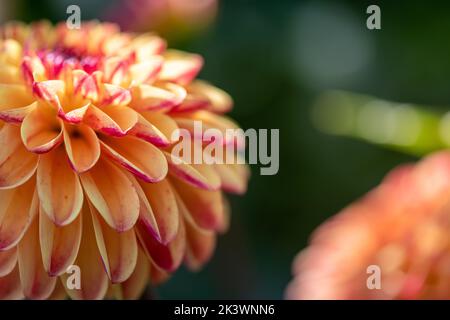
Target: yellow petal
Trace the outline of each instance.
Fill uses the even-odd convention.
[[[70,223],[76,218],[80,211],[83,203],[83,191],[77,174],[72,169],[69,164],[64,147],[60,147],[55,150],[41,156],[38,167],[37,174],[37,189],[42,206],[50,219],[56,224],[60,226],[66,225]]]
[[[0,189],[17,187],[27,181],[35,172],[38,162],[38,156],[26,150],[20,138],[20,128],[6,123],[0,130],[0,145],[2,146],[0,149]]]
[[[164,135],[159,129],[150,122],[143,116],[139,113],[138,121],[129,133],[130,134],[142,139],[155,145],[159,147],[167,147],[170,143],[169,138]]]
[[[175,195],[171,186],[167,179],[165,179],[157,183],[142,183],[140,184],[150,205],[156,221],[160,238],[160,242],[163,244],[167,244],[175,238],[179,228],[179,214],[177,205]],[[140,231],[144,231],[142,227]]]
[[[90,170],[80,175],[83,187],[89,199],[105,220],[111,227],[118,231],[126,231],[133,227],[137,220],[139,215],[139,198],[133,185],[127,177],[125,173],[108,161],[101,158],[96,165]]]
[[[203,97],[207,99],[209,103],[207,107],[210,111],[217,113],[222,113],[229,112],[233,106],[233,102],[231,97],[224,91],[204,81],[196,80],[189,84],[188,88],[188,92],[199,97]]]
[[[163,134],[170,142],[175,142],[171,140],[172,138],[173,133],[178,129],[178,127],[175,121],[169,116],[162,113],[147,111],[149,112],[143,112],[141,113],[142,117],[143,117]]]
[[[130,108],[126,107],[119,107],[113,106],[109,107],[105,107],[101,109],[91,105],[86,113],[84,117],[84,121],[95,130],[100,131],[108,135],[120,137],[124,136],[134,127],[138,120],[138,114]]]
[[[186,90],[181,86],[171,83],[161,83],[152,85],[144,84],[138,85],[131,88],[131,93],[132,99],[129,105],[137,111],[145,111],[152,110],[169,109],[181,103],[186,98]]]
[[[133,82],[137,84],[145,83],[149,83],[153,82],[156,78],[161,69],[164,59],[160,56],[150,56],[145,61],[134,64],[130,67],[128,71]]]
[[[65,273],[68,267],[73,264],[76,258],[80,244],[82,229],[82,219],[80,214],[72,223],[62,227],[56,225],[48,218],[48,214],[44,212],[44,210],[41,206],[39,217],[39,231],[42,256],[44,267],[48,274],[52,276],[57,276]]]
[[[144,181],[154,183],[162,180],[167,174],[168,169],[167,162],[162,152],[158,148],[147,142],[136,138],[127,136],[119,139],[107,137],[103,137],[101,144],[104,153],[117,163]]]
[[[137,243],[135,234],[133,228],[124,232],[118,232],[107,225],[93,206],[90,206],[91,212],[97,244],[107,273],[112,283],[120,283],[128,279],[132,273],[136,265],[137,257]]]
[[[34,179],[30,179],[31,180],[14,189],[0,190],[0,250],[6,250],[16,245],[20,241],[33,218],[37,214],[38,208],[38,199],[37,194],[35,191],[35,183]]]
[[[12,272],[12,271],[15,267],[17,262],[17,253],[16,246],[12,248],[4,251],[0,251],[0,278],[5,276]]]
[[[80,283],[80,289],[73,288],[72,289],[68,287],[69,278],[72,274],[64,273],[61,275],[61,279],[68,295],[73,299],[79,300],[83,299],[88,300],[94,300],[103,299],[108,289],[108,277],[103,267],[101,257],[96,242],[94,230],[89,208],[86,202],[82,210],[83,228],[81,242],[79,252],[75,261],[75,265],[79,267],[81,272]]]
[[[48,152],[60,145],[63,141],[63,125],[61,120],[57,117],[55,112],[47,106],[40,104],[28,113],[22,122],[21,131],[22,142],[29,151],[40,154]]]
[[[31,104],[35,100],[24,85],[14,84],[0,84],[0,111],[8,110],[13,109],[25,107]]]
[[[100,144],[97,136],[91,128],[83,124],[79,124],[75,126],[66,124],[64,132],[64,142],[68,158],[69,158],[72,168],[79,173],[86,172],[94,166],[100,157]]]
[[[18,246],[18,257],[20,276],[23,292],[26,298],[33,299],[47,299],[53,291],[56,283],[57,277],[50,277],[45,270],[42,259],[39,242],[39,217],[36,216]]]
[[[164,81],[168,81],[175,82],[183,84],[187,84],[195,78],[201,69],[203,65],[203,60],[201,56],[194,54],[190,54],[179,51],[173,50],[167,50],[164,55],[164,64],[162,69],[159,75],[159,79]]]

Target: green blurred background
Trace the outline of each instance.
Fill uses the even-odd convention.
[[[280,128],[280,172],[274,176],[260,176],[258,166],[253,166],[248,193],[242,197],[232,197],[233,212],[231,230],[220,239],[217,250],[211,262],[201,272],[194,274],[182,269],[154,293],[157,298],[198,299],[282,298],[284,290],[291,277],[291,263],[297,252],[306,246],[310,234],[320,223],[375,186],[390,169],[414,158],[355,140],[325,135],[314,128],[311,121],[311,108],[317,96],[327,89],[341,89],[368,94],[394,101],[416,103],[438,109],[450,105],[450,43],[448,39],[450,32],[449,6],[435,2],[428,6],[426,1],[409,2],[391,1],[377,2],[381,8],[381,30],[367,30],[366,25],[366,7],[375,1],[302,1],[227,0],[220,1],[216,20],[199,31],[188,33],[176,28],[164,31],[169,38],[170,46],[202,54],[207,60],[201,76],[229,92],[234,97],[235,107],[231,115],[245,128]],[[27,21],[46,19],[56,22],[67,18],[66,9],[69,4],[79,4],[83,19],[105,20],[107,8],[119,1],[95,0],[30,0],[10,1],[0,0],[0,20],[13,19]]]

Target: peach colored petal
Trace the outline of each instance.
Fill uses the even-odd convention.
[[[129,105],[131,107],[138,111],[161,110],[170,109],[179,104],[186,98],[186,90],[181,86],[171,83],[161,83],[152,85],[144,84],[138,85],[131,88],[131,95],[132,99]]]
[[[218,113],[223,113],[228,112],[232,109],[233,101],[231,97],[224,91],[212,85],[205,81],[199,80],[195,80],[188,85],[188,92],[198,97],[198,98],[202,97],[208,101],[207,109],[213,112]]]
[[[71,75],[72,75],[73,86],[74,94],[79,95],[86,99],[94,101],[98,101],[100,97],[100,81],[101,73],[95,71],[93,74],[89,74],[82,70],[74,70]]]
[[[16,266],[9,274],[3,277],[0,277],[0,300],[15,300],[22,299],[23,297],[22,289],[20,281],[19,268]]]
[[[195,223],[200,227],[209,230],[215,230],[219,231],[222,227],[224,222],[224,212],[222,194],[220,191],[209,191],[193,187],[178,179],[170,179],[172,184],[175,188]]]
[[[5,276],[12,272],[12,271],[15,267],[17,262],[17,253],[16,246],[12,248],[4,251],[0,251],[0,278]]]
[[[16,187],[26,182],[33,175],[36,170],[38,162],[38,156],[26,150],[20,138],[20,128],[6,123],[0,130],[0,145],[2,146],[0,149],[0,189],[11,188]]]
[[[86,113],[83,121],[93,128],[93,129],[112,136],[120,137],[124,136],[134,127],[138,120],[138,114],[133,110],[127,107],[106,107],[101,109],[91,105]]]
[[[149,280],[149,275],[150,265],[148,259],[143,251],[139,247],[137,259],[136,266],[133,272],[129,278],[121,284],[122,298],[126,300],[136,300],[140,298],[148,284]]]
[[[188,183],[193,186],[207,190],[216,190],[220,189],[221,181],[219,176],[210,165],[204,164],[190,164],[186,162],[182,159],[174,155],[167,152],[163,152],[166,158],[169,165],[170,173],[174,176]]]
[[[220,177],[222,189],[227,192],[243,195],[247,189],[247,181],[248,179],[245,172],[242,168],[239,168],[239,166],[243,166],[245,165],[233,164],[215,164],[214,169]]]
[[[67,294],[63,285],[61,281],[57,281],[54,291],[52,293],[48,298],[48,300],[64,300],[67,298]]]
[[[105,271],[102,263],[101,256],[96,243],[95,234],[88,204],[86,202],[82,210],[83,228],[79,252],[75,261],[75,265],[79,267],[81,272],[81,278],[80,289],[71,289],[67,286],[70,274],[66,273],[61,275],[61,279],[68,295],[73,299],[79,300],[83,299],[88,300],[96,300],[103,299],[108,289],[108,277]]]
[[[39,217],[36,216],[22,239],[18,246],[18,262],[22,287],[23,292],[26,298],[33,299],[47,299],[54,290],[57,278],[55,277],[50,277],[45,270],[42,259],[39,242]]]
[[[132,183],[127,177],[125,173],[120,169],[108,161],[101,158],[91,170],[80,175],[83,187],[89,199],[108,224],[110,226],[116,230],[122,232],[128,230],[134,226],[139,216],[139,198],[135,189]]]
[[[214,232],[200,229],[189,219],[185,219],[186,235],[187,243],[186,256],[185,260],[188,267],[192,270],[199,270],[211,257],[214,251],[216,243],[216,237]]]
[[[27,106],[13,109],[9,109],[0,111],[0,120],[14,124],[18,124],[22,123],[22,122],[29,112],[30,112],[37,106],[37,102],[33,102],[33,103]]]
[[[49,219],[47,214],[41,206],[39,217],[39,232],[42,257],[45,270],[51,276],[58,276],[65,272],[69,266],[73,264],[76,258],[80,244],[82,229],[82,217],[80,215],[71,223],[62,227],[55,225],[53,221]]]
[[[163,61],[162,56],[151,56],[143,61],[136,64],[131,65],[128,71],[131,79],[132,79],[133,84],[152,83],[156,78],[162,67]]]
[[[109,227],[101,217],[95,208],[91,206],[91,214],[96,238],[99,251],[102,257],[104,267],[112,283],[120,283],[128,279],[133,272],[136,265],[137,257],[137,243],[135,233],[133,228],[121,233]]]
[[[64,148],[60,147],[53,151],[43,155],[41,155],[37,171],[37,189],[41,204],[45,212],[52,221],[59,226],[63,226],[71,223],[78,215],[81,209],[83,202],[83,190],[77,174],[72,169],[69,164]]]
[[[159,129],[150,122],[143,116],[140,113],[136,125],[128,133],[144,140],[153,144],[159,147],[167,147],[170,143],[169,138],[164,135]]]
[[[60,80],[46,80],[48,81],[34,82],[33,85],[33,92],[36,97],[49,104],[59,113],[63,113],[61,102],[61,98],[60,97],[64,95],[66,87],[64,81]]]
[[[162,152],[158,148],[147,142],[136,138],[127,136],[119,139],[106,137],[103,137],[101,142],[102,150],[105,154],[117,163],[144,181],[154,183],[162,180],[167,174],[168,169],[167,162]]]
[[[164,54],[164,63],[161,71],[158,78],[164,81],[168,81],[175,82],[183,84],[187,84],[193,80],[197,75],[201,69],[203,65],[203,59],[201,56],[194,54],[190,54],[179,51],[173,50],[167,50]]]
[[[167,179],[165,179],[157,183],[152,184],[146,183],[141,183],[141,186],[150,205],[156,221],[160,238],[160,242],[163,244],[167,244],[173,240],[178,232],[179,228],[179,214],[175,196],[173,189]]]
[[[141,115],[150,123],[156,128],[172,143],[172,136],[174,132],[178,129],[178,127],[175,121],[169,116],[162,113],[147,111],[149,112],[142,112]]]
[[[14,189],[0,190],[0,250],[6,250],[15,246],[22,238],[25,232],[38,210],[38,199],[37,194],[35,191],[35,183],[34,179],[29,179],[31,180]]]
[[[100,102],[100,106],[125,106],[129,104],[132,98],[129,90],[124,88],[120,86],[109,84],[103,84],[103,92],[102,99]]]
[[[150,280],[151,284],[156,286],[161,284],[167,281],[170,277],[170,273],[162,269],[156,265],[151,260],[150,263]]]
[[[35,99],[30,95],[25,86],[18,84],[0,84],[0,111],[15,109],[25,107],[31,104]]]
[[[21,128],[21,135],[23,143],[29,151],[40,154],[48,152],[60,145],[63,141],[63,122],[58,118],[56,116],[55,111],[43,105],[39,105],[30,111],[23,120]]]
[[[185,254],[186,242],[185,228],[180,216],[178,232],[173,240],[166,245],[161,244],[152,237],[149,237],[145,230],[143,230],[141,224],[136,225],[137,236],[147,256],[159,267],[166,271],[171,272],[176,270],[180,265]]]
[[[88,125],[81,124],[74,126],[66,124],[64,132],[64,141],[65,147],[71,166],[76,172],[81,173],[86,172],[94,166],[100,157],[100,144],[96,134]]]

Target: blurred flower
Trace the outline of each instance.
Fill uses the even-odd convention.
[[[164,40],[152,34],[136,35],[121,33],[114,24],[85,23],[80,30],[69,30],[63,23],[55,27],[41,21],[29,27],[19,23],[6,24],[0,31],[0,298],[22,298],[42,299],[65,297],[64,288],[72,299],[100,299],[106,296],[126,299],[140,297],[150,277],[153,283],[161,282],[185,260],[190,269],[197,269],[209,259],[214,249],[216,234],[227,228],[228,210],[221,189],[238,193],[244,193],[247,179],[246,167],[240,165],[215,165],[174,163],[170,154],[172,132],[179,127],[188,127],[199,118],[210,127],[226,128],[235,125],[221,114],[231,109],[231,98],[224,92],[202,81],[194,80],[202,65],[202,58],[195,54],[166,50]],[[81,290],[67,288],[67,267],[77,265],[81,270]]]
[[[450,152],[445,151],[429,156],[416,165],[406,165],[393,170],[379,186],[320,227],[315,233],[309,247],[299,254],[294,263],[293,268],[295,278],[288,287],[286,295],[290,299],[450,299]],[[367,281],[371,274],[366,270],[371,265],[379,266],[381,273],[381,289],[368,289]]]
[[[187,35],[201,30],[208,26],[214,19],[217,13],[218,5],[218,0],[135,0],[129,1],[122,0],[111,7],[106,16],[107,19],[117,23],[125,30],[144,31],[153,30],[171,38],[182,38]]]

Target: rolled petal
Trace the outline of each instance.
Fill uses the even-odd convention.
[[[110,226],[116,230],[122,232],[128,230],[133,227],[137,220],[139,215],[139,198],[135,189],[132,183],[127,177],[125,173],[108,161],[101,158],[91,170],[80,175],[83,187],[89,199],[108,224]]]
[[[70,278],[71,274],[67,273],[63,273],[61,276],[62,283],[64,286],[68,295],[73,299],[80,300],[96,300],[103,299],[108,289],[108,277],[104,269],[100,253],[97,246],[90,210],[86,201],[82,210],[83,228],[81,242],[79,252],[75,261],[74,265],[79,267],[81,273],[79,290],[68,285],[72,283]]]
[[[108,135],[119,137],[125,136],[135,125],[138,120],[138,114],[130,108],[126,107],[106,107],[101,109],[91,105],[85,115],[84,121],[95,130],[97,130]]]
[[[102,138],[101,146],[106,155],[108,156],[117,163],[144,181],[154,183],[162,180],[166,176],[168,169],[167,162],[162,152],[158,148],[147,142],[136,138],[127,136],[119,139],[106,137]]]
[[[143,230],[141,224],[137,224],[136,227],[138,238],[144,250],[150,259],[159,267],[166,271],[171,272],[176,270],[181,263],[185,253],[186,243],[185,227],[183,222],[179,220],[179,226],[178,231],[174,239],[166,245],[161,244],[152,237],[149,237],[145,230]]]
[[[61,103],[60,96],[63,96],[65,91],[65,82],[61,80],[47,80],[49,81],[35,82],[33,84],[33,92],[36,97],[47,103],[55,108],[58,113],[62,113],[63,111]]]
[[[126,300],[136,300],[140,298],[148,284],[149,280],[149,276],[150,264],[148,259],[143,251],[139,247],[138,253],[136,267],[131,275],[126,281],[121,284],[122,292],[122,298]]]
[[[194,222],[203,229],[219,231],[223,225],[224,221],[224,212],[222,194],[220,191],[209,191],[193,187],[178,179],[171,179],[171,182],[180,196]]]
[[[48,152],[60,145],[63,141],[63,123],[56,115],[53,110],[41,104],[37,106],[37,107],[30,111],[24,119],[21,128],[21,135],[23,143],[29,151],[40,154]]]
[[[150,205],[156,221],[160,238],[160,242],[163,244],[167,244],[175,238],[179,228],[179,213],[174,192],[170,184],[167,179],[165,179],[158,183],[151,184],[147,183],[141,183],[141,186]]]
[[[72,73],[73,89],[75,94],[79,94],[84,98],[94,101],[98,101],[100,96],[100,75],[97,71],[92,74],[89,74],[82,70],[74,70]]]
[[[78,215],[81,209],[83,202],[83,191],[77,174],[72,169],[69,164],[64,148],[61,147],[57,149],[41,156],[37,172],[37,189],[41,204],[45,212],[52,221],[59,226],[63,226],[71,223]]]
[[[77,255],[80,244],[82,231],[82,218],[80,214],[72,223],[62,227],[55,225],[53,221],[49,219],[47,214],[41,206],[39,217],[39,231],[41,250],[44,267],[47,273],[51,276],[58,276],[66,272],[67,268],[74,263]]]
[[[38,156],[26,150],[20,138],[20,128],[6,123],[0,130],[0,145],[2,146],[0,149],[0,189],[11,188],[17,187],[27,181],[34,173],[37,167],[38,161]]]
[[[50,277],[44,269],[39,242],[39,218],[36,216],[18,246],[18,258],[21,284],[23,292],[26,298],[33,299],[47,299],[54,290],[57,278],[55,277]]]
[[[186,90],[181,86],[171,83],[161,83],[157,85],[140,84],[131,88],[131,93],[132,99],[129,106],[138,111],[144,111],[165,109],[169,109],[181,103],[186,98]]]
[[[214,232],[200,229],[194,223],[188,219],[185,219],[186,235],[187,243],[186,254],[186,258],[185,258],[187,266],[192,270],[197,270],[207,262],[211,257],[214,251],[216,243],[216,236]]]
[[[94,166],[100,157],[100,144],[97,136],[93,130],[89,126],[82,124],[75,126],[67,125],[66,123],[64,133],[64,141],[65,147],[71,166],[76,172],[81,173],[86,172]]]
[[[15,267],[17,262],[17,251],[15,247],[5,251],[0,251],[0,278],[5,276],[12,272],[12,271]]]
[[[143,116],[139,113],[138,121],[131,131],[128,133],[144,140],[153,144],[159,147],[167,147],[170,143],[169,139],[155,126],[150,122]]]
[[[123,282],[129,278],[133,272],[137,261],[138,248],[135,233],[133,228],[123,232],[118,232],[107,225],[93,206],[91,206],[91,212],[97,244],[107,273],[112,283],[119,283]]]
[[[203,60],[201,56],[194,54],[189,54],[174,50],[167,50],[164,55],[164,64],[161,71],[159,75],[159,79],[166,81],[176,82],[182,84],[187,84],[193,80],[197,75],[201,69],[203,65]]]
[[[240,168],[240,166],[244,166],[246,165],[232,164],[215,164],[214,169],[220,177],[222,189],[227,192],[238,194],[244,194],[247,189],[247,183],[248,179],[244,169]]]
[[[0,277],[0,300],[15,300],[22,299],[23,297],[22,289],[21,285],[19,272],[19,268],[16,266],[9,274],[3,277]]]
[[[166,157],[170,169],[170,173],[176,177],[192,185],[193,186],[207,190],[216,190],[220,189],[221,181],[219,176],[210,165],[204,164],[191,164],[187,163],[182,159],[172,154],[165,152],[164,154]]]
[[[34,179],[30,179],[31,180],[14,189],[0,190],[0,250],[7,250],[15,246],[22,238],[32,220],[37,213],[38,209],[38,199],[37,194],[35,191],[35,183]]]
[[[37,106],[37,102],[33,102],[33,103],[24,107],[17,108],[13,109],[9,109],[0,111],[0,120],[14,124],[18,124],[22,123],[22,122],[27,115],[29,113]]]
[[[102,99],[100,102],[100,106],[125,106],[129,104],[131,100],[131,94],[129,90],[124,88],[120,86],[109,84],[103,84],[103,94]]]

